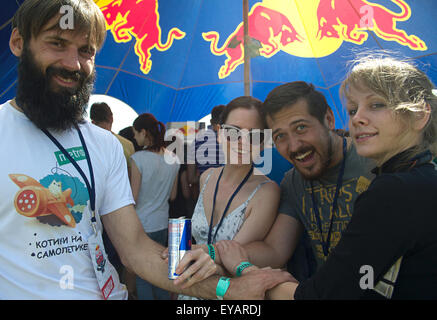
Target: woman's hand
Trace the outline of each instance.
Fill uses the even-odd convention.
[[[261,269],[251,271],[240,277],[235,277],[231,279],[230,287],[225,296],[226,299],[234,300],[249,299],[247,300],[264,299],[266,290],[272,289],[279,284],[289,281],[293,281],[293,277],[288,272],[277,269],[272,269],[268,267]],[[270,298],[282,298],[282,294],[279,292],[273,292]],[[291,293],[287,292],[288,296],[291,296]]]

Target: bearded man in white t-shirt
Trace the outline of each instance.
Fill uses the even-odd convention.
[[[108,260],[101,241],[102,222],[126,267],[153,284],[169,290],[206,298],[215,298],[218,276],[213,276],[199,283],[198,279],[215,272],[214,263],[200,269],[194,264],[184,272],[178,286],[167,278],[167,262],[160,257],[164,248],[151,240],[144,232],[135,211],[122,148],[117,139],[109,132],[84,121],[85,106],[93,89],[96,52],[102,47],[106,33],[105,17],[92,0],[26,0],[15,14],[12,23],[12,31],[9,44],[12,52],[19,60],[16,98],[0,106],[0,147],[4,152],[0,160],[0,299],[125,299],[128,295]],[[262,296],[265,290],[289,277],[280,272],[271,272],[270,276],[262,272],[258,296]],[[187,266],[191,260],[209,259],[208,255],[198,249],[185,256],[181,266]],[[230,289],[225,298],[240,297],[239,293],[244,291],[237,280],[232,280]],[[74,28],[67,27],[74,17]],[[258,277],[256,270],[247,276]],[[181,282],[190,289],[181,290]],[[71,13],[70,21],[62,18]]]

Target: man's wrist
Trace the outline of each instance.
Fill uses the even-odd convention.
[[[213,245],[212,244],[208,244],[207,247],[208,253],[212,260],[215,262],[216,258],[216,251]]]
[[[234,272],[237,277],[240,277],[245,269],[249,268],[250,267],[254,265],[248,261],[243,261],[235,268],[235,272]]]
[[[223,300],[229,288],[230,284],[230,279],[226,277],[220,277],[216,287],[216,295],[218,300]]]
[[[260,268],[254,265],[251,265],[251,266],[244,269],[241,273],[241,275],[244,275],[252,271],[257,270]]]

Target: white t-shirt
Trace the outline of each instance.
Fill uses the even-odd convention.
[[[0,169],[0,299],[102,299],[88,249],[87,239],[93,232],[90,221],[89,195],[85,184],[80,174],[50,139],[24,115],[7,102],[0,106]],[[95,179],[97,222],[101,229],[100,215],[104,215],[122,207],[134,203],[127,174],[126,162],[120,142],[109,132],[87,122],[79,126],[84,138],[91,160]],[[61,133],[50,131],[54,136],[76,161],[91,182],[89,170],[78,132],[74,128]],[[123,285],[114,289],[110,299],[125,299],[127,295]]]
[[[134,153],[131,157],[141,173],[141,184],[136,205],[136,210],[145,231],[149,233],[163,230],[168,228],[169,208],[169,199],[172,189],[174,183],[178,173],[180,165],[176,156],[167,149],[163,155],[144,150]]]

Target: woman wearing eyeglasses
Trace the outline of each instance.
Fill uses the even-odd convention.
[[[253,162],[263,149],[265,124],[260,109],[262,102],[254,97],[244,96],[232,100],[226,107],[222,115],[222,123],[218,138],[225,154],[226,164],[222,167],[210,169],[204,172],[200,178],[200,193],[197,204],[192,217],[192,234],[197,243],[210,255],[210,261],[198,261],[189,267],[193,269],[183,274],[189,274],[214,260],[218,273],[224,273],[220,265],[220,258],[214,244],[222,240],[234,240],[242,244],[263,239],[269,230],[275,219],[279,202],[280,190],[276,183],[272,181],[253,167]],[[196,280],[201,278],[203,274],[199,272],[187,280],[182,287],[191,285]],[[179,299],[192,299],[192,297],[179,296]],[[183,282],[186,278],[182,275],[178,282]],[[247,265],[239,267],[250,269]]]

